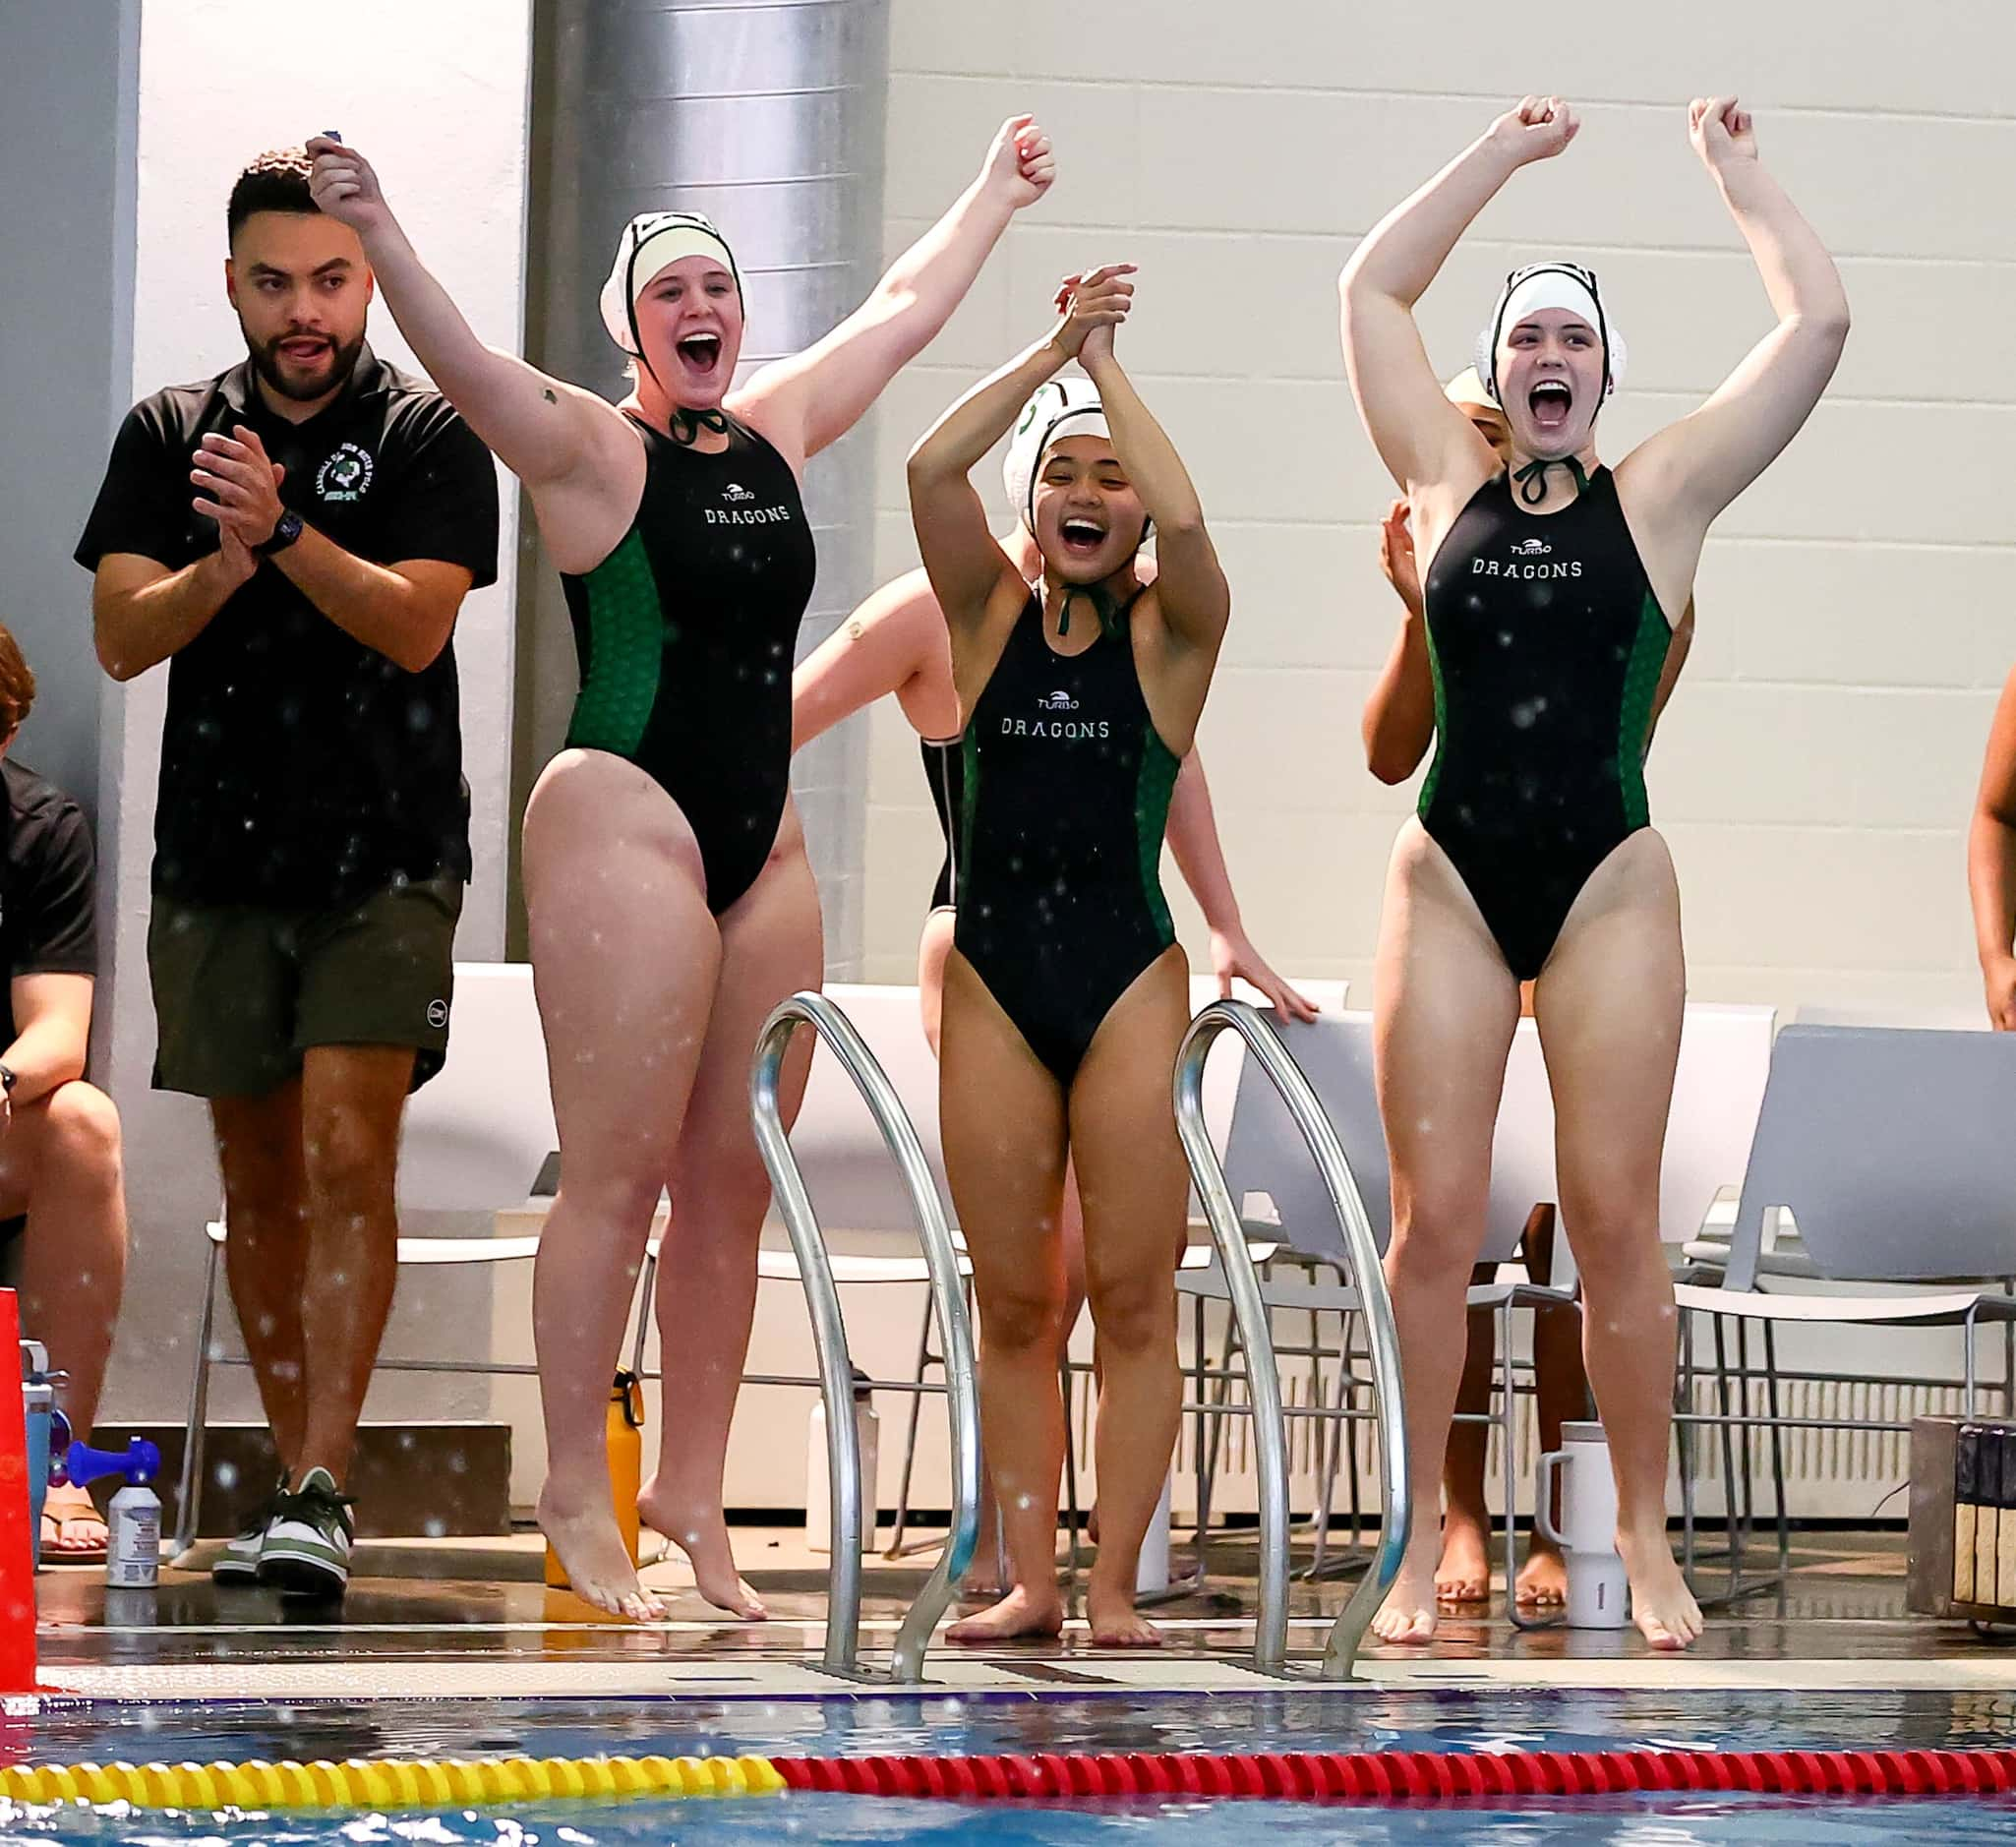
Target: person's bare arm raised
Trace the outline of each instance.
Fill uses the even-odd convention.
[[[903,698],[908,687],[927,671],[935,654],[941,661],[946,649],[945,625],[924,571],[913,570],[874,591],[793,674],[793,750],[800,749],[839,723],[888,693]]]
[[[1997,1030],[2016,1031],[2016,672],[2012,672],[2004,686],[1990,729],[1969,839],[1969,889],[1989,1019]]]
[[[1012,117],[996,132],[980,172],[940,220],[895,262],[860,308],[806,350],[763,367],[735,397],[734,406],[785,453],[800,463],[838,440],[862,416],[892,378],[936,336],[966,294],[1013,214],[1044,196],[1056,175],[1049,138],[1030,115]]]
[[[1670,503],[1682,506],[1701,530],[1750,484],[1787,446],[1812,411],[1838,365],[1851,323],[1847,297],[1831,256],[1775,178],[1759,162],[1753,119],[1734,98],[1710,97],[1689,105],[1690,142],[1719,189],[1755,261],[1777,323],[1701,407],[1648,440],[1625,464],[1631,475],[1649,481],[1651,504]]]
[[[1468,226],[1518,167],[1559,154],[1575,138],[1579,123],[1560,97],[1527,97],[1496,120],[1483,135],[1376,225],[1347,262],[1339,277],[1341,337],[1347,373],[1368,432],[1392,476],[1409,494],[1472,473],[1481,482],[1497,461],[1467,416],[1446,398],[1421,341],[1412,311]]]
[[[480,439],[529,490],[564,480],[614,452],[615,443],[629,440],[619,412],[602,397],[548,376],[513,354],[489,346],[479,339],[444,287],[425,267],[389,208],[372,164],[353,148],[320,135],[305,145],[314,164],[310,188],[321,210],[357,231],[385,301],[409,344],[435,384]]]
[[[989,528],[985,506],[971,480],[971,471],[1012,425],[1031,394],[1079,354],[1093,331],[1123,322],[1131,301],[1133,265],[1115,265],[1089,271],[1069,294],[1057,328],[958,399],[912,448],[906,465],[913,519],[930,584],[955,637],[981,625],[996,594],[1010,589],[1018,609],[1025,591],[1021,577]]]
[[[1402,624],[1365,705],[1360,732],[1370,771],[1379,781],[1391,785],[1402,782],[1415,771],[1433,742],[1435,719],[1433,669],[1428,647],[1423,601],[1406,499],[1395,499],[1382,523],[1379,552],[1380,567],[1403,604]]]
[[[1170,638],[1180,647],[1216,658],[1230,611],[1229,588],[1206,526],[1199,496],[1175,447],[1140,396],[1114,353],[1116,323],[1096,327],[1084,340],[1080,363],[1097,389],[1116,454],[1156,528],[1157,569],[1153,592]]]

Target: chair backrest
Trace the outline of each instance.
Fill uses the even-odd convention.
[[[1986,1032],[1992,1029],[1979,998],[1963,1003],[1801,1002],[1790,1017],[1794,1024],[1838,1027],[1876,1027]]]
[[[1766,1209],[1790,1208],[1808,1257],[1822,1278],[1886,1282],[2016,1275],[2016,1036],[1982,1033],[1793,1025],[1777,1036],[1732,1242],[1727,1284],[1747,1288],[1753,1280]]]
[[[457,964],[448,1053],[442,1071],[416,1094],[406,1109],[397,1184],[402,1212],[480,1214],[524,1203],[544,1162],[557,1145],[543,1036],[533,994],[530,966],[523,964]]]
[[[814,1054],[804,1099],[790,1139],[821,1227],[827,1231],[915,1231],[915,1219],[897,1169],[852,1079],[822,1043]],[[949,1216],[950,1194],[945,1178],[938,1117],[937,1065],[923,1033],[916,987],[832,983],[823,990],[855,1027],[884,1070],[917,1130]]]
[[[1773,1015],[1767,1007],[1692,1006],[1684,1025],[1662,1190],[1663,1234],[1673,1242],[1694,1235],[1719,1187],[1739,1181],[1744,1171],[1769,1063]],[[1552,1099],[1534,1022],[1521,1020],[1511,1047],[1494,1140],[1489,1204],[1479,1261],[1502,1262],[1512,1258],[1535,1205],[1557,1198]],[[1269,1196],[1291,1247],[1329,1254],[1339,1234],[1323,1184],[1286,1110],[1262,1073],[1241,1067],[1225,1161],[1235,1202],[1245,1193]],[[1390,1172],[1374,1086],[1371,1015],[1349,1012],[1289,1031],[1289,1044],[1336,1129],[1383,1247],[1391,1230]]]
[[[1662,1167],[1660,1236],[1671,1245],[1696,1237],[1720,1189],[1740,1185],[1748,1165],[1769,1072],[1776,1014],[1768,1006],[1690,1003],[1686,1010]]]
[[[1266,1200],[1288,1247],[1307,1254],[1340,1259],[1344,1252],[1341,1229],[1312,1156],[1273,1085],[1253,1061],[1242,1065],[1224,1156],[1228,1182],[1235,1204]],[[1348,1010],[1308,1025],[1287,1025],[1283,1038],[1335,1129],[1379,1245],[1388,1246],[1392,1224],[1390,1164],[1375,1088],[1372,1015]],[[1548,1196],[1551,1173],[1551,1130],[1536,1139],[1525,1123],[1532,1087],[1513,1084],[1509,1070],[1510,1115],[1501,1114],[1490,1203],[1479,1261],[1499,1262],[1512,1258],[1534,1204]],[[1514,1062],[1527,1055],[1538,1066],[1537,1043],[1514,1048]]]
[[[1282,1242],[1295,1251],[1341,1261],[1346,1252],[1341,1228],[1315,1162],[1274,1085],[1254,1059],[1242,1059],[1224,1148],[1224,1168],[1233,1203],[1243,1215],[1276,1219]],[[1284,1043],[1309,1082],[1338,1137],[1378,1243],[1384,1250],[1391,1233],[1390,1180],[1386,1147],[1374,1090],[1371,1016],[1364,1012],[1327,1013],[1314,1024],[1284,1023],[1280,1029]]]
[[[1243,1040],[1227,1032],[1216,1039],[1205,1070],[1202,1091],[1205,1119],[1214,1147],[1223,1159],[1226,1153],[1240,1078],[1245,1065]],[[1348,980],[1296,980],[1292,984],[1322,1011],[1326,1022],[1341,1017],[1347,1007],[1349,984]],[[1210,975],[1191,975],[1189,1000],[1192,1018],[1219,997],[1216,979]],[[1193,1221],[1202,1219],[1202,1207],[1193,1190],[1189,1208]],[[1251,991],[1235,992],[1234,998],[1254,1000]]]

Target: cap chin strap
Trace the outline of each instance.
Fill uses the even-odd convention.
[[[1114,579],[1109,578],[1098,583],[1061,586],[1063,595],[1059,616],[1058,633],[1060,638],[1069,637],[1072,603],[1081,597],[1091,605],[1102,635],[1108,638],[1116,638],[1125,633],[1128,613],[1147,587],[1137,582],[1131,593],[1123,599],[1108,587]]]
[[[1564,466],[1571,473],[1578,494],[1585,492],[1588,485],[1587,475],[1575,455],[1564,457],[1532,460],[1514,472],[1512,478],[1517,487],[1520,501],[1529,506],[1538,506],[1545,500],[1547,491],[1545,471],[1552,466]]]
[[[671,409],[668,434],[675,443],[688,447],[694,444],[701,429],[725,436],[730,428],[725,414],[719,409],[694,409],[675,404]]]

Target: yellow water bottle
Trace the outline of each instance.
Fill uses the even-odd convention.
[[[633,1566],[640,1556],[640,1526],[637,1504],[641,1483],[643,1405],[640,1379],[628,1370],[618,1370],[611,1389],[606,1419],[606,1441],[616,1519]],[[545,1581],[548,1586],[566,1588],[568,1581],[565,1571],[549,1541],[545,1554]]]

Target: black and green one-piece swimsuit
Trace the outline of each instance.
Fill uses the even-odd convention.
[[[1126,611],[1087,648],[1066,656],[1047,640],[1041,599],[1033,593],[976,705],[964,736],[954,942],[1038,1059],[1068,1089],[1101,1022],[1130,984],[1176,939],[1159,880],[1159,858],[1179,760],[1156,732],[1138,676]]]
[[[1436,698],[1436,753],[1419,801],[1420,819],[1465,882],[1515,978],[1537,977],[1588,876],[1625,838],[1650,823],[1643,772],[1655,696],[1672,636],[1625,519],[1610,470],[1599,467],[1573,502],[1557,513],[1539,515],[1518,503],[1504,472],[1479,489],[1456,519],[1432,560],[1423,594]]]
[[[715,453],[680,444],[632,417],[645,446],[646,481],[630,530],[608,558],[585,574],[562,576],[579,657],[581,683],[565,745],[610,751],[645,769],[680,807],[700,845],[709,909],[717,918],[749,889],[774,844],[787,798],[791,747],[791,684],[797,633],[813,588],[816,552],[796,478],[781,454],[755,431],[728,417],[728,447]]]

